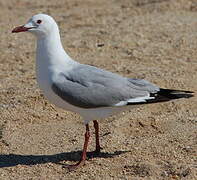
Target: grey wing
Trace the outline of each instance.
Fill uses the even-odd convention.
[[[116,74],[91,66],[85,65],[81,65],[71,70],[69,73],[60,73],[57,79],[53,82],[52,87],[53,91],[64,100],[73,105],[84,108],[92,108],[108,106],[121,106],[133,103],[140,102],[144,102],[149,99],[151,99],[150,94],[158,91],[159,89],[158,87],[144,80],[133,79],[125,78]]]
[[[150,93],[154,93],[158,92],[160,88],[154,84],[150,83],[150,82],[143,79],[140,79],[128,78],[128,80],[131,84],[136,85],[134,86],[140,90],[144,90],[149,92]]]
[[[83,108],[92,108],[108,106],[114,106],[112,105],[117,103],[115,102],[121,101],[118,98],[117,94],[112,91],[110,92],[109,88],[107,88],[104,86],[99,84],[93,83],[91,83],[91,85],[86,86],[78,82],[72,81],[65,76],[66,75],[60,74],[59,79],[61,75],[61,81],[59,81],[53,82],[52,86],[52,90],[59,96],[64,100],[73,105]]]

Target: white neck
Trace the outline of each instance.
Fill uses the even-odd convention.
[[[36,63],[36,71],[38,83],[41,89],[46,89],[49,85],[50,80],[54,74],[57,74],[62,72],[66,72],[73,68],[78,63],[70,58],[64,50],[62,46],[60,38],[59,31],[57,31],[57,32],[46,35],[48,36],[39,37],[37,41]]]
[[[62,44],[60,39],[59,30],[57,29],[53,29],[55,30],[46,36],[40,37],[39,37],[37,41],[37,60],[42,61],[48,61],[49,64],[54,65],[52,64],[63,63],[68,63],[72,61],[73,61],[64,50],[62,46]]]

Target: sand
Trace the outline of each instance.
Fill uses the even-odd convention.
[[[37,85],[35,74],[35,38],[27,33],[11,34],[11,30],[16,26],[24,24],[32,15],[42,12],[52,15],[59,24],[64,47],[70,56],[80,62],[93,65],[129,77],[144,78],[164,88],[169,88],[191,90],[197,92],[197,0],[99,0],[60,0],[56,1],[50,0],[31,1],[23,0],[11,0],[7,1],[0,1],[0,116],[0,179],[4,180],[11,179],[42,179],[82,179],[93,180],[97,179],[146,180],[165,180],[174,179],[197,180],[197,96],[189,99],[181,99],[171,102],[142,106],[109,118],[100,122],[100,129],[102,152],[99,156],[89,157],[85,166],[72,172],[68,172],[64,165],[74,163],[80,159],[80,155],[83,144],[85,127],[80,117],[76,114],[59,109],[52,105],[44,98]],[[91,122],[91,140],[88,152],[93,151],[95,147],[94,130]]]

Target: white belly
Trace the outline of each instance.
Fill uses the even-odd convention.
[[[92,120],[97,119],[102,119],[107,117],[119,111],[117,108],[100,108],[86,109],[77,107],[72,105],[68,103],[64,100],[59,97],[59,96],[55,94],[51,88],[51,81],[48,77],[42,78],[44,77],[42,74],[42,77],[38,76],[37,79],[39,86],[47,100],[51,103],[55,105],[60,108],[64,109],[68,111],[74,112],[80,114],[84,120],[85,123],[87,123]]]

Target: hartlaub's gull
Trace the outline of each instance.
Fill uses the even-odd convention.
[[[85,140],[82,155],[80,160],[77,164],[69,166],[69,169],[74,169],[85,164],[86,154],[89,138],[90,136],[88,123],[93,120],[95,130],[96,142],[96,148],[95,152],[99,153],[101,149],[99,141],[99,128],[97,120],[107,117],[132,106],[133,105],[153,103],[162,102],[180,98],[187,98],[192,97],[192,92],[188,91],[165,89],[159,87],[145,80],[123,77],[117,74],[92,66],[79,63],[70,58],[64,50],[61,43],[58,25],[51,16],[44,14],[37,14],[32,17],[25,25],[14,28],[12,32],[14,33],[23,32],[30,32],[37,37],[36,66],[36,70],[37,80],[40,88],[43,92],[45,97],[52,103],[59,107],[69,111],[76,112],[82,116],[86,127]]]

